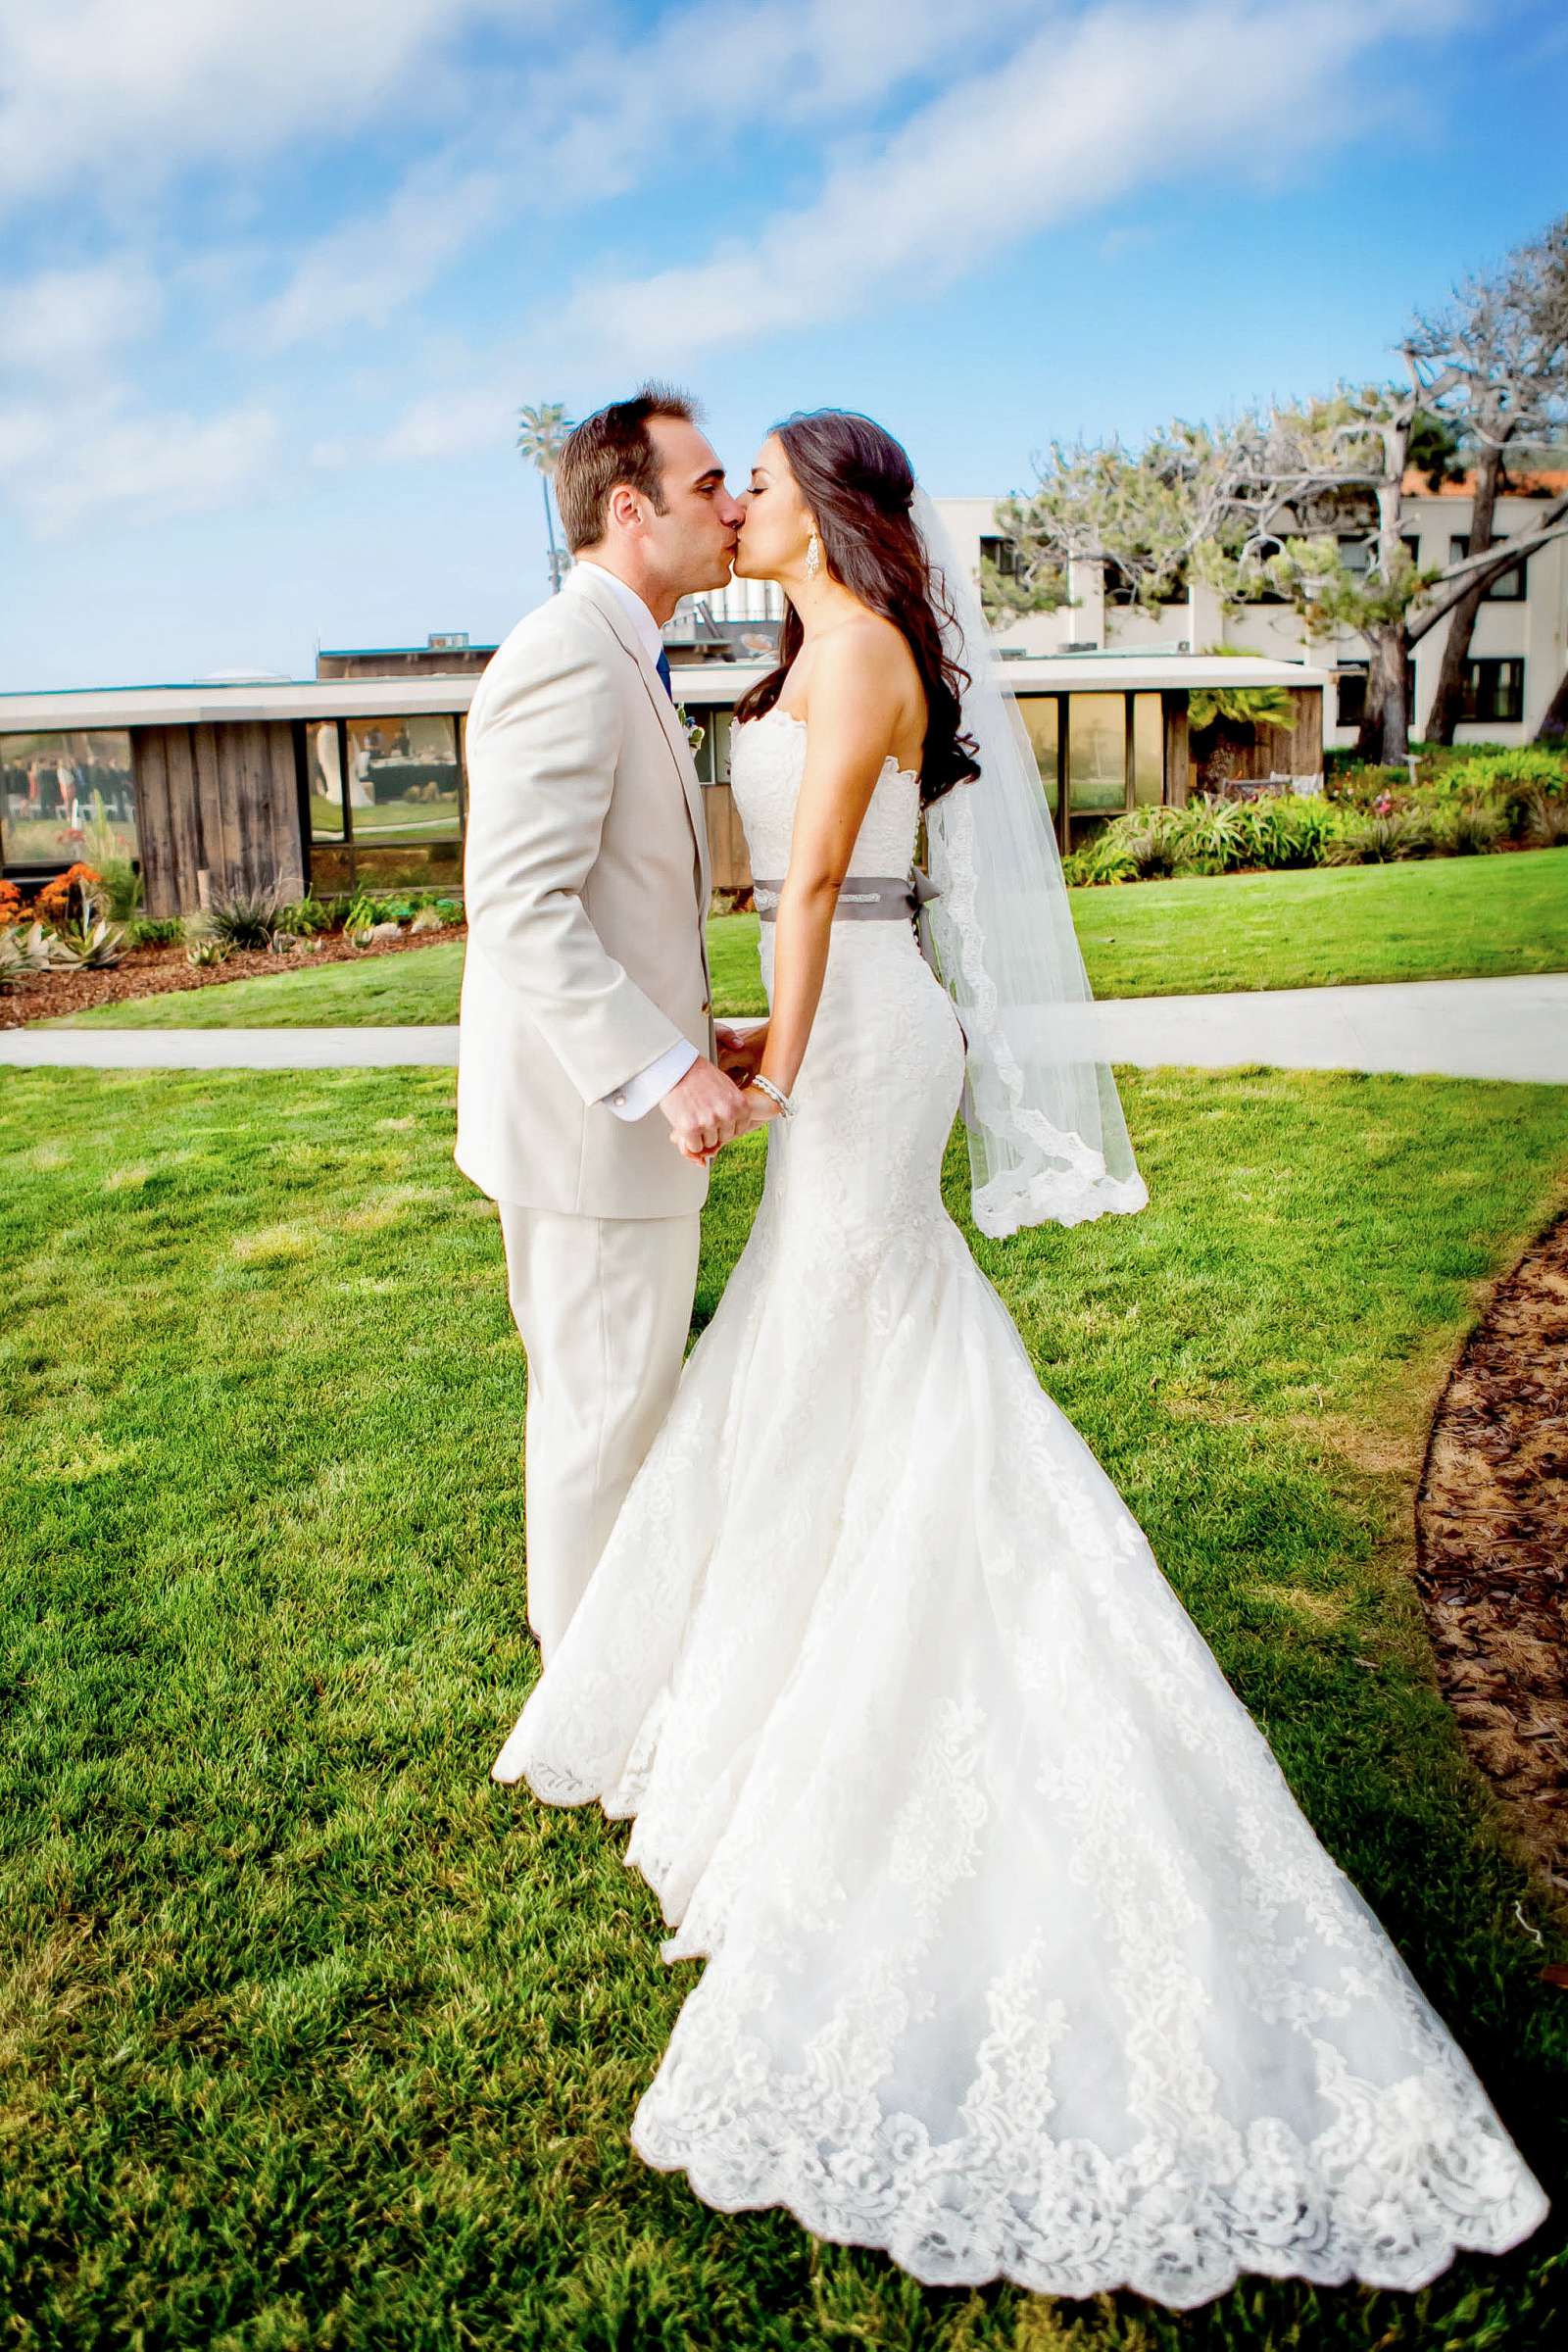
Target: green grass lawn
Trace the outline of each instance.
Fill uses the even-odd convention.
[[[1438,1693],[1409,1568],[1410,1501],[1430,1407],[1480,1293],[1568,1190],[1568,1089],[1247,1070],[1120,1074],[1151,1206],[1136,1216],[973,1244],[1053,1393],[1115,1479],[1327,1845],[1362,1889],[1470,2055],[1557,2206],[1535,2238],[1500,2260],[1466,2256],[1416,2296],[1255,2280],[1181,2318],[1128,2296],[1049,2303],[1004,2287],[926,2291],[877,2254],[817,2243],[782,2211],[719,2215],[630,2151],[625,2128],[702,1963],[662,1964],[658,1902],[620,1857],[630,1828],[492,1785],[487,1768],[531,1685],[519,1483],[525,1362],[509,1318],[496,1212],[454,1170],[449,1070],[165,1074],[11,1070],[0,1093],[4,1553],[0,1576],[0,2312],[18,2351],[732,2352],[823,2346],[900,2352],[1546,2346],[1568,2322],[1568,1996],[1538,1978],[1566,1948],[1498,1844],[1490,1805]],[[719,1155],[706,1219],[696,1321],[710,1317],[756,1208],[764,1145],[757,1136]],[[946,1179],[960,1212],[966,1162],[956,1130]]]
[[[1568,849],[1357,866],[1209,876],[1073,891],[1070,898],[1093,991],[1110,998],[1568,970]]]
[[[1070,904],[1094,993],[1106,998],[1568,970],[1568,849],[1371,866],[1208,877],[1073,891]],[[399,956],[301,970],[114,1005],[39,1025],[139,1027],[455,1023],[464,947],[456,941]],[[757,959],[757,917],[712,917],[708,930],[717,1011],[724,1016],[766,1011]]]

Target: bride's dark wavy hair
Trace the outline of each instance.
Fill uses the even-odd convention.
[[[910,512],[916,481],[906,450],[887,430],[859,413],[825,410],[792,415],[773,426],[802,494],[813,514],[827,570],[865,606],[895,623],[910,648],[927,700],[928,719],[919,771],[922,807],[980,773],[974,740],[960,731],[961,694],[971,674],[946,652],[941,623],[955,619],[927,565],[924,547]],[[793,604],[787,604],[775,668],[737,701],[736,722],[763,715],[777,702],[785,676],[803,643],[803,626]]]

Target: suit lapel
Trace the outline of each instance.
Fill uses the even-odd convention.
[[[590,571],[568,573],[573,593],[586,596],[612,630],[625,654],[633,662],[653,715],[659,724],[676,767],[692,831],[697,858],[696,877],[699,907],[705,919],[710,889],[709,850],[701,784],[689,745],[671,701],[657,674],[651,672],[627,614],[619,608],[612,591],[601,588]]]

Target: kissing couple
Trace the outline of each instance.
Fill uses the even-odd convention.
[[[826,409],[777,423],[736,497],[689,401],[652,384],[575,426],[555,477],[572,566],[560,594],[516,623],[479,679],[470,712],[456,1164],[499,1207],[511,1307],[526,1350],[526,1604],[541,1662],[490,1777],[633,1824],[622,1853],[659,1899],[665,1961],[704,1960],[628,2127],[637,2153],[721,2211],[783,2205],[816,2237],[877,2248],[921,2281],[1083,2296],[1127,2286],[1178,2310],[1212,2300],[1244,2272],[1415,2290],[1465,2249],[1500,2253],[1539,2227],[1548,2203],[1473,2069],[1357,1889],[1325,1850],[1109,1476],[1052,1397],[941,1193],[944,1152],[962,1114],[975,1228],[994,1238],[1146,1205],[1111,1070],[1096,1055],[1091,1000],[1040,776],[977,601],[899,441],[866,416]],[[660,636],[680,599],[733,573],[779,582],[787,604],[776,664],[736,704],[730,776],[756,881],[767,1022],[748,1037],[715,1022],[705,930],[710,877],[703,799]],[[767,1129],[760,1205],[714,1312],[685,1354],[711,1155],[758,1126]]]

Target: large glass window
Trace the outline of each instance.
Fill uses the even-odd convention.
[[[135,858],[138,843],[129,735],[125,730],[80,730],[0,736],[0,861],[17,868],[61,867],[79,861],[99,867],[111,860]]]
[[[1119,813],[1126,806],[1126,705],[1121,693],[1076,693],[1068,698],[1068,808],[1070,819]]]
[[[311,843],[340,843],[344,840],[345,822],[336,720],[312,722],[307,731],[310,830]]]
[[[705,747],[711,761],[707,781],[727,786],[730,780],[730,759],[733,722],[733,712],[729,710],[713,710],[709,742]]]
[[[1018,697],[1018,708],[1034,751],[1048,804],[1054,819],[1057,816],[1058,793],[1058,750],[1060,707],[1059,697],[1032,695]]]
[[[449,714],[348,720],[346,727],[348,755],[348,794],[356,849],[457,840],[460,824],[457,754],[454,720]]]
[[[1524,663],[1522,659],[1480,659],[1467,662],[1461,719],[1483,722],[1517,723],[1523,719]]]
[[[715,713],[711,708],[688,703],[684,706],[688,721],[703,728],[703,741],[693,750],[693,758],[700,782],[706,787],[713,782],[714,725]]]
[[[1135,805],[1159,805],[1164,796],[1163,710],[1161,696],[1155,692],[1139,692],[1133,696],[1133,799]]]
[[[320,892],[452,883],[461,872],[462,805],[455,719],[448,713],[313,722],[306,731],[313,888]]]

